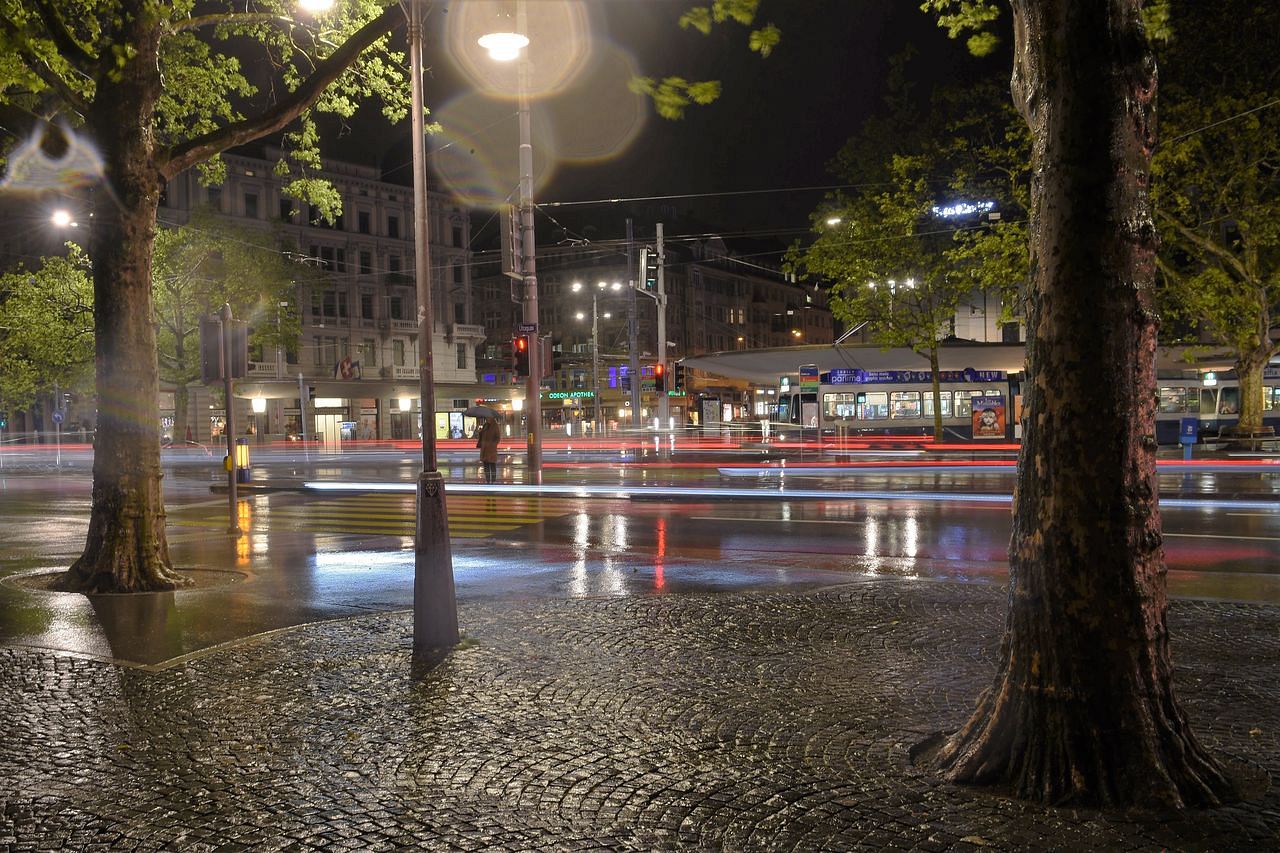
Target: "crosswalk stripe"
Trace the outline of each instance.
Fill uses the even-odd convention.
[[[274,529],[311,532],[386,535],[410,537],[416,533],[414,518],[415,499],[411,496],[371,493],[309,504],[261,508],[240,520],[257,531]],[[451,538],[485,538],[566,515],[575,509],[570,502],[556,499],[498,498],[490,496],[462,496],[449,501],[449,534]],[[198,513],[195,506],[177,508],[168,515],[169,522],[176,526],[204,528],[222,528],[226,521],[208,517],[207,511],[212,505],[200,504]]]

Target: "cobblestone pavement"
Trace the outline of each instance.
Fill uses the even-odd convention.
[[[990,674],[1006,600],[998,587],[948,582],[867,581],[814,592],[463,602],[464,645],[428,674],[410,672],[410,615],[394,612],[261,635],[155,672],[28,649],[0,648],[0,851],[46,849],[201,850],[419,847],[444,850],[870,849],[1275,850],[1280,836],[1280,790],[1273,786],[1253,802],[1184,816],[1131,816],[1035,807],[941,784],[910,766],[908,749],[930,732],[959,724]],[[1280,607],[1178,600],[1171,614],[1181,695],[1203,741],[1280,779]]]

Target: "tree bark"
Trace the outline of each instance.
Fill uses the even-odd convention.
[[[157,354],[151,295],[151,256],[162,177],[154,164],[153,113],[161,88],[157,59],[159,28],[142,4],[126,8],[116,21],[117,43],[129,45],[135,50],[113,70],[99,75],[97,93],[85,119],[104,160],[107,178],[97,194],[89,250],[93,263],[98,419],[91,515],[85,551],[61,579],[61,589],[83,592],[130,592],[172,589],[188,582],[171,567],[167,546],[161,481]]]
[[[1264,404],[1264,370],[1269,360],[1267,353],[1251,353],[1239,359],[1235,365],[1238,384],[1240,410],[1237,424],[1231,429],[1223,432],[1233,432],[1240,435],[1256,434],[1263,429]]]
[[[967,723],[925,756],[955,782],[1000,786],[1020,797],[1048,802],[1168,808],[1216,804],[1233,795],[1232,785],[1195,739],[1174,694],[1166,618],[1166,580],[1156,491],[1154,426],[1156,316],[1151,306],[1156,236],[1147,192],[1154,132],[1155,65],[1139,20],[1141,0],[1011,0],[1015,22],[1014,95],[1034,134],[1026,417],[1016,492],[1010,556],[1009,609],[997,676]]]

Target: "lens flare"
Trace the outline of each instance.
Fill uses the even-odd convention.
[[[592,49],[592,38],[589,17],[583,0],[538,0],[526,3],[523,26],[517,21],[513,0],[471,0],[451,6],[446,25],[447,57],[480,90],[494,97],[517,98],[522,67],[527,73],[526,92],[532,98],[546,97],[562,89],[588,65]],[[487,48],[489,37],[500,34],[516,35],[528,40],[522,52],[528,63],[494,60]],[[481,45],[481,38],[486,38],[486,45]]]
[[[434,170],[459,200],[479,207],[493,207],[515,200],[519,179],[518,171],[519,131],[516,112],[511,103],[468,92],[439,108],[433,114],[443,130],[428,139],[432,149],[429,156]],[[556,146],[540,108],[531,112],[534,199],[553,175]]]

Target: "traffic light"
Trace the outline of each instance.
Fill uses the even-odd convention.
[[[661,363],[654,364],[654,371],[655,391],[659,394],[665,393],[666,389],[665,365]]]
[[[656,251],[646,247],[641,250],[640,261],[640,277],[639,288],[649,292],[656,292],[659,267],[659,257]]]
[[[0,429],[4,429],[7,428],[7,412],[0,412]]]
[[[672,389],[677,392],[684,392],[686,385],[685,367],[682,362],[677,362],[673,365],[672,384]]]
[[[551,373],[557,373],[566,367],[566,354],[561,347],[561,340],[548,337],[547,340],[551,361]]]
[[[529,339],[527,335],[518,335],[513,340],[512,367],[517,376],[526,377],[530,376],[529,351]]]

